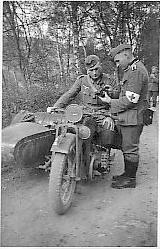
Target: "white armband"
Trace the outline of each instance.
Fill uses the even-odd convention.
[[[137,103],[139,99],[140,95],[136,93],[130,91],[126,91],[126,96],[129,101],[133,103]]]

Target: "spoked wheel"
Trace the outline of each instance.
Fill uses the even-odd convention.
[[[58,214],[64,214],[71,205],[76,185],[75,175],[76,161],[76,156],[75,143],[70,146],[69,154],[56,153],[52,160],[51,165],[50,177],[49,182],[49,198],[51,206],[55,211]]]

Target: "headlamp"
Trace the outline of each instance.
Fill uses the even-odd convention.
[[[65,111],[65,116],[68,121],[74,123],[76,123],[80,121],[83,115],[83,112],[82,107],[80,107],[80,106],[76,104],[72,104],[68,106]]]

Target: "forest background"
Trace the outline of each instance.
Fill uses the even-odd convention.
[[[93,54],[99,56],[102,62],[103,71],[108,74],[114,79],[115,66],[109,57],[109,50],[113,47],[123,42],[131,44],[135,54],[139,59],[143,61],[149,72],[154,64],[158,67],[159,57],[159,34],[160,2],[156,1],[89,1],[3,1],[3,34],[2,91],[2,127],[8,126],[14,115],[23,109],[33,112],[38,111],[46,111],[48,106],[52,106],[62,93],[66,92],[76,79],[78,75],[86,74],[84,63],[86,56]]]

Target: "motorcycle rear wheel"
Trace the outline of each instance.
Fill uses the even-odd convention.
[[[64,214],[68,209],[71,206],[76,186],[75,175],[75,164],[76,160],[75,149],[75,145],[71,145],[71,146],[69,154],[56,153],[54,156],[53,160],[51,163],[51,167],[49,183],[49,199],[51,207],[57,214]]]

